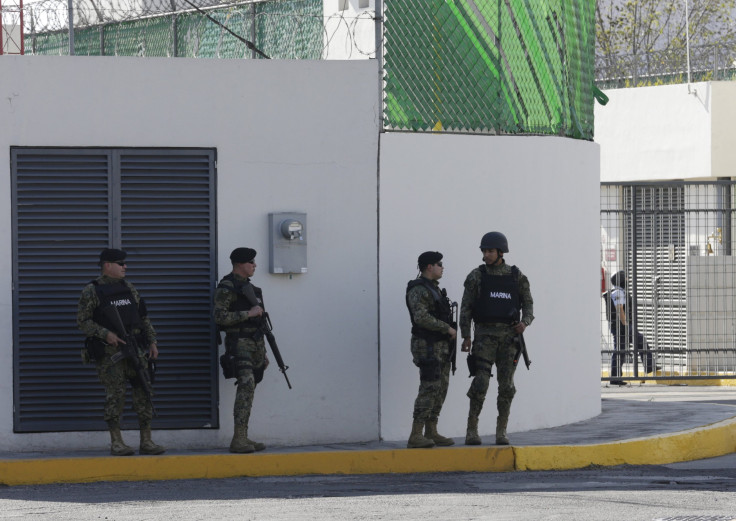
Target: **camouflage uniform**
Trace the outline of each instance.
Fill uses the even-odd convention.
[[[516,334],[509,324],[492,322],[488,323],[475,323],[475,336],[472,346],[472,353],[478,361],[477,372],[467,393],[470,400],[469,418],[477,418],[482,410],[489,384],[493,363],[497,367],[498,390],[497,405],[499,421],[503,423],[505,433],[505,423],[508,419],[512,401],[516,391],[513,380],[515,369],[513,361],[517,347]],[[460,315],[460,331],[463,338],[471,337],[471,323],[473,315],[473,307],[479,296],[482,276],[481,269],[485,269],[488,274],[513,276],[512,268],[503,261],[499,266],[484,265],[473,270],[465,279]],[[520,320],[528,326],[534,321],[533,304],[528,278],[518,271],[519,296],[522,316]]]
[[[450,376],[451,362],[449,358],[450,352],[450,344],[449,337],[439,340],[428,340],[413,334],[411,338],[411,350],[414,365],[420,367],[428,361],[437,361],[439,365],[439,379],[429,380],[420,377],[419,391],[415,401],[413,417],[415,422],[425,423],[429,421],[436,423],[447,394]],[[439,333],[446,334],[449,324],[434,317],[430,311],[435,309],[435,301],[429,289],[422,285],[417,285],[410,289],[407,294],[406,300],[415,325],[427,330]],[[440,292],[439,283],[435,281],[430,281],[436,288]]]
[[[126,381],[130,381],[132,389],[132,406],[138,417],[139,423],[142,429],[150,429],[152,418],[152,408],[142,387],[138,385],[135,370],[129,360],[125,359],[113,364],[110,357],[120,350],[116,346],[106,345],[104,349],[104,356],[95,362],[99,378],[105,389],[104,420],[110,424],[119,425],[125,402]],[[77,324],[87,337],[106,341],[107,335],[110,331],[93,320],[94,311],[99,307],[100,303],[94,283],[84,286],[78,305]],[[156,342],[156,334],[148,316],[142,316],[139,328],[133,329],[130,333],[146,340],[140,346],[147,346]],[[102,275],[94,281],[99,285],[119,283],[121,279],[115,279]],[[132,294],[137,306],[141,300],[136,288],[129,281],[124,281]],[[139,356],[144,367],[149,365],[144,353],[139,352]]]
[[[214,297],[214,319],[219,328],[226,332],[226,341],[230,346],[236,357],[236,367],[237,389],[234,407],[234,422],[236,427],[240,426],[247,428],[252,407],[256,385],[256,373],[261,372],[265,369],[266,361],[266,353],[263,335],[258,329],[261,317],[248,318],[246,310],[235,311],[231,310],[238,297],[234,283],[225,277],[219,284]],[[243,284],[249,283],[249,279],[233,274],[234,278]],[[262,301],[258,304],[263,307]]]

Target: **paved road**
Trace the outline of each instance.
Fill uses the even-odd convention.
[[[525,521],[532,519],[601,521],[664,520],[718,521],[736,518],[736,454],[713,459],[659,466],[640,466],[584,469],[575,471],[428,474],[246,478],[152,482],[113,482],[6,487],[0,489],[0,519],[97,521],[102,520],[288,520],[381,520],[424,521],[432,519],[474,520],[483,519]]]

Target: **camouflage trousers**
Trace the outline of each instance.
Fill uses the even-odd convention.
[[[237,388],[234,405],[234,425],[247,427],[251,413],[256,385],[254,369],[262,368],[266,363],[265,344],[262,338],[256,341],[250,338],[240,338],[237,342],[237,346],[235,350],[237,374]]]
[[[420,384],[414,407],[413,417],[415,422],[425,423],[429,421],[437,421],[446,397],[449,385],[451,365],[449,358],[449,346],[447,342],[439,341],[428,347],[428,341],[412,335],[411,348],[414,364],[419,367],[431,360],[440,367],[433,369],[434,375],[428,379],[422,376],[422,372],[420,368]]]
[[[126,382],[130,382],[132,390],[132,407],[138,417],[139,424],[142,428],[150,426],[153,414],[152,407],[142,386],[138,384],[137,376],[133,366],[127,358],[113,364],[110,357],[118,350],[111,346],[107,346],[104,358],[95,364],[100,381],[103,385],[105,390],[104,420],[110,424],[119,425],[125,404],[126,390]],[[144,355],[140,355],[142,366],[148,368],[148,362]]]
[[[498,384],[497,408],[499,417],[508,419],[512,401],[516,392],[513,379],[516,367],[512,364],[517,347],[516,336],[512,329],[504,327],[490,332],[477,332],[472,347],[472,353],[478,358],[478,370],[467,393],[470,400],[469,416],[477,417],[481,412],[487,393],[491,376],[492,364],[495,365]]]

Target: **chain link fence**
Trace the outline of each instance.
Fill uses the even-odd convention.
[[[221,26],[212,21],[210,17],[250,42],[258,49],[270,57],[282,59],[322,59],[324,50],[324,20],[321,0],[284,0],[268,2],[255,2],[215,6],[207,6],[205,1],[197,0],[200,12],[179,1],[134,5],[127,9],[120,8],[104,10],[86,7],[94,0],[81,0],[74,12],[74,54],[96,56],[185,57],[214,58],[258,58],[255,52]],[[70,47],[67,12],[61,2],[47,0],[39,4],[27,6],[25,45],[26,54],[69,54]]]
[[[375,14],[376,0],[339,0],[328,4],[323,0],[264,0],[225,4],[211,0],[196,0],[196,9],[186,0],[73,0],[73,45],[70,45],[69,11],[64,0],[41,0],[24,6],[25,54],[68,54],[71,46],[74,54],[149,57],[274,58],[285,59],[374,58],[382,52],[384,73],[384,129],[389,130],[456,132],[495,134],[548,134],[593,140],[594,38],[593,0],[547,0],[539,3],[522,0],[383,0],[381,13]],[[377,53],[375,24],[382,22],[383,48]],[[253,46],[243,45],[242,39],[248,40]]]
[[[375,15],[371,9],[342,9],[326,14],[323,0],[251,0],[236,2],[217,0],[121,0],[73,0],[71,23],[73,38],[70,42],[70,12],[66,0],[27,1],[22,10],[25,54],[58,55],[165,57],[311,59],[347,59],[375,57]],[[13,11],[8,0],[0,0],[0,12],[5,20]]]
[[[668,84],[686,83],[688,79],[687,48],[677,48],[635,55],[623,55],[612,57],[596,56],[596,85],[602,89],[622,88]],[[690,81],[733,80],[736,76],[736,48],[730,45],[695,46],[690,48]]]
[[[601,188],[601,379],[617,383],[635,380],[705,380],[736,379],[736,249],[733,232],[736,224],[736,181],[708,182],[604,183]]]
[[[593,139],[593,97],[595,28],[593,16],[594,2],[586,0],[550,0],[543,2],[500,0],[385,0],[385,128],[394,130],[466,132],[500,134],[549,134]]]

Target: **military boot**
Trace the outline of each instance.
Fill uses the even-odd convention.
[[[257,451],[261,451],[265,449],[266,445],[260,442],[255,441],[248,438],[247,435],[247,430],[246,433],[246,443],[253,446],[256,452]]]
[[[466,435],[465,442],[466,445],[481,445],[481,439],[478,433],[478,416],[469,416],[468,418]]]
[[[150,425],[146,427],[141,427],[140,434],[140,440],[139,453],[143,455],[156,455],[164,453],[167,449],[164,447],[156,444],[152,441],[151,434],[151,430]]]
[[[132,455],[135,453],[134,449],[124,443],[119,425],[110,423],[109,426],[109,430],[111,438],[111,443],[110,454],[116,456],[127,456]]]
[[[496,445],[509,445],[510,441],[507,435],[506,431],[507,427],[508,417],[503,417],[499,415],[497,418],[496,435]]]
[[[234,431],[234,435],[231,442],[229,450],[233,453],[253,453],[256,449],[252,444],[248,443],[247,436],[247,427],[238,425],[235,425]]]
[[[449,446],[454,445],[455,441],[450,438],[445,437],[441,435],[437,432],[437,421],[430,420],[425,423],[425,428],[424,437],[430,439],[434,441],[435,445],[440,446]]]
[[[423,436],[422,432],[424,425],[422,422],[414,422],[412,426],[412,430],[407,444],[407,448],[431,448],[435,446],[435,442],[431,439],[429,439]]]

